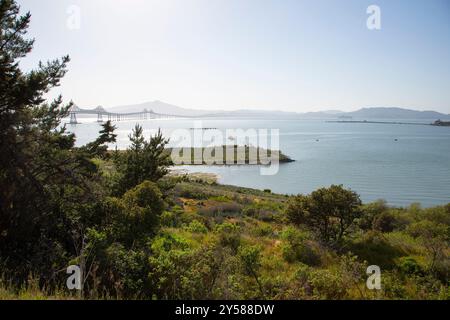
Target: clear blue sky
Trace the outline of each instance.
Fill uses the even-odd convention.
[[[62,93],[66,101],[71,99],[83,107],[102,105],[106,107],[159,100],[185,107],[215,109],[259,108],[302,112],[332,109],[350,110],[371,106],[397,106],[421,110],[430,109],[450,113],[450,0],[370,0],[114,0],[18,0],[24,11],[30,10],[33,16],[29,35],[36,38],[35,50],[21,63],[24,68],[31,68],[39,61],[69,54],[72,58],[68,73],[61,86],[51,94]],[[366,28],[367,6],[375,4],[381,8],[381,30],[371,31]],[[67,27],[68,7],[76,4],[81,10],[81,26],[74,31]]]

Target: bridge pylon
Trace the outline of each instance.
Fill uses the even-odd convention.
[[[73,112],[71,112],[70,115],[70,124],[78,124],[77,118],[75,113]]]

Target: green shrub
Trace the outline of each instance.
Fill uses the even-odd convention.
[[[257,236],[264,237],[268,237],[273,235],[273,227],[268,224],[264,224],[256,227],[254,232]]]
[[[404,274],[409,275],[419,275],[423,273],[423,271],[421,267],[413,257],[408,256],[406,257],[401,257],[399,260],[398,267],[400,271]]]
[[[218,233],[219,237],[219,241],[222,246],[226,247],[230,247],[233,251],[233,252],[237,252],[238,249],[240,245],[241,238],[240,227],[235,224],[234,224],[226,222],[224,223],[216,226],[216,230],[214,230]]]
[[[313,297],[316,299],[337,300],[342,299],[346,296],[346,292],[347,288],[345,283],[343,283],[341,275],[339,273],[328,270],[315,270],[310,273],[309,280],[309,284],[311,285],[313,292]]]
[[[164,207],[164,202],[162,199],[162,194],[161,192],[155,183],[148,181],[144,181],[144,182],[130,190],[125,193],[123,197],[124,202],[129,206],[138,206],[144,208],[148,208],[156,214],[160,213]]]
[[[252,277],[256,282],[258,286],[261,296],[259,297],[263,298],[265,294],[262,284],[259,278],[259,271],[261,268],[261,248],[258,246],[241,246],[238,252],[238,256],[242,266],[244,273],[248,276]]]
[[[307,265],[312,266],[316,266],[320,264],[320,255],[317,254],[312,247],[306,244],[301,244],[294,246],[290,244],[286,244],[282,246],[282,250],[283,256],[286,261],[291,263],[296,262],[301,262]]]
[[[398,273],[392,272],[383,272],[382,279],[382,289],[384,294],[386,298],[393,299],[405,299],[407,296],[407,294],[405,286],[400,279],[401,278]]]
[[[297,281],[302,285],[306,284],[309,280],[310,274],[312,269],[308,266],[302,263],[300,263],[300,265],[296,270],[293,278]]]
[[[207,233],[208,231],[208,230],[205,225],[201,222],[197,220],[193,220],[187,227],[186,229],[190,232],[195,233]]]
[[[382,212],[382,213],[376,216],[373,221],[372,225],[373,229],[382,232],[391,232],[395,230],[397,225],[397,221],[395,216],[390,212]]]
[[[121,241],[127,245],[131,245],[137,241],[144,240],[148,237],[154,235],[160,227],[160,217],[163,212],[165,205],[160,191],[154,182],[144,181],[143,183],[126,192],[121,199],[117,198],[107,198],[102,205],[102,210],[108,220],[111,224],[108,228],[109,232],[114,237],[115,241]]]
[[[429,240],[432,239],[448,240],[450,237],[450,228],[443,224],[427,220],[423,220],[412,224],[406,229],[407,233],[416,238],[421,238]]]
[[[366,204],[361,207],[362,211],[361,217],[358,220],[358,225],[361,229],[365,230],[369,230],[372,229],[374,219],[383,213],[389,210],[389,209],[385,200],[379,200],[377,201],[372,203]]]
[[[161,216],[160,219],[161,226],[168,227],[177,227],[178,225],[178,220],[174,213],[173,212],[165,211],[164,211]]]
[[[430,260],[429,269],[437,271],[438,265],[444,266],[447,264],[444,262],[449,260],[448,254],[447,254],[450,229],[449,227],[443,224],[433,222],[431,221],[425,220],[410,225],[407,230],[410,235],[419,239],[425,248]]]
[[[421,220],[428,220],[437,223],[443,224],[449,226],[450,226],[450,211],[449,213],[450,207],[450,203],[447,210],[447,207],[437,207],[429,208],[425,209],[422,215]]]
[[[358,292],[357,295],[358,298],[365,298],[361,290],[361,285],[366,283],[367,277],[367,262],[365,261],[361,262],[359,258],[351,253],[348,253],[339,257],[339,273],[343,282],[347,287],[348,289],[353,288],[355,292]]]
[[[446,256],[434,262],[433,269],[433,275],[443,283],[447,285],[448,286],[449,285],[450,273],[450,260],[448,256]]]
[[[103,272],[99,277],[104,279],[103,283],[109,283],[108,292],[115,292],[115,296],[119,298],[123,296],[130,297],[134,296],[138,297],[139,295],[144,296],[148,293],[148,287],[146,284],[146,278],[148,270],[146,260],[146,256],[144,252],[139,250],[128,250],[118,243],[114,243],[105,250],[105,258],[104,265],[102,265]],[[94,288],[92,289],[96,290],[99,288]]]
[[[252,276],[257,273],[259,269],[261,266],[261,248],[257,246],[242,246],[239,250],[238,255],[242,263],[243,268],[246,274]]]
[[[320,264],[320,256],[306,239],[305,235],[300,232],[294,228],[290,227],[283,232],[282,237],[286,242],[283,244],[282,249],[283,256],[285,260],[291,263],[296,262],[301,262],[307,265],[311,266],[315,266]]]
[[[377,265],[383,268],[389,269],[395,266],[395,259],[404,255],[406,253],[400,248],[392,246],[382,234],[374,231],[370,231],[366,233],[360,238],[356,240],[350,244],[350,250],[361,259],[367,261],[371,265]]]
[[[206,200],[213,195],[205,191],[204,187],[200,188],[189,184],[180,184],[176,186],[175,192],[179,194],[179,196],[184,198],[202,200]]]
[[[359,195],[352,191],[344,188],[342,185],[333,185],[328,188],[321,188],[313,192],[309,196],[299,195],[290,200],[286,210],[286,214],[290,222],[296,225],[305,225],[312,229],[316,234],[324,243],[333,247],[337,247],[341,245],[344,237],[353,225],[355,220],[361,217],[362,212],[360,208],[361,202]]]
[[[410,224],[414,222],[414,219],[412,215],[409,211],[404,210],[400,209],[391,209],[390,212],[393,216],[395,220],[395,230],[405,230]]]
[[[189,244],[187,240],[179,235],[167,232],[163,232],[156,237],[151,243],[151,249],[153,253],[158,254],[165,251],[178,250],[186,250],[189,248]]]

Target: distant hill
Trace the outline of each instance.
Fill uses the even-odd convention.
[[[201,116],[206,114],[211,113],[211,111],[191,109],[184,108],[180,107],[157,100],[155,101],[132,105],[120,106],[109,108],[107,108],[108,111],[113,112],[123,113],[130,112],[139,112],[145,109],[152,110],[156,113],[161,113],[177,115],[182,116]]]
[[[291,119],[297,117],[299,117],[300,113],[290,112],[276,111],[254,110],[241,109],[241,110],[226,111],[216,112],[211,112],[205,116],[211,117],[232,118],[240,117],[238,118],[262,119]]]
[[[346,116],[350,116],[357,119],[413,119],[417,120],[424,119],[422,120],[439,119],[450,119],[450,115],[437,112],[433,111],[418,111],[400,108],[383,108],[376,107],[372,108],[363,108],[359,110],[352,112],[345,113]]]
[[[351,112],[341,112],[337,111],[327,112],[312,112],[299,114],[299,118],[310,119],[328,119],[332,118],[337,119],[349,119],[360,120],[381,119],[390,120],[388,119],[420,120],[427,121],[440,119],[445,120],[450,119],[450,115],[432,111],[419,111],[401,108],[391,107],[375,107],[371,108],[364,108]]]
[[[252,110],[244,110],[229,111],[218,113],[214,113],[210,116],[231,117],[251,118],[270,119],[335,119],[345,113],[335,110],[315,112],[301,113],[281,111],[274,111]]]
[[[433,120],[450,120],[450,115],[432,111],[419,111],[401,108],[391,107],[382,107],[364,108],[351,112],[344,112],[337,110],[301,113],[278,111],[253,110],[243,109],[230,111],[218,110],[214,110],[190,109],[177,106],[156,100],[139,104],[107,108],[108,111],[115,112],[139,112],[145,109],[152,110],[157,113],[163,113],[182,116],[207,117],[234,118],[265,119],[321,119],[325,120],[332,119],[353,119],[358,120],[381,119],[403,119],[428,121]]]

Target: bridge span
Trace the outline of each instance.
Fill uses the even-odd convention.
[[[99,106],[94,109],[82,109],[75,105],[70,108],[69,112],[70,118],[70,124],[78,124],[77,115],[97,115],[97,122],[104,122],[104,117],[108,120],[112,121],[131,120],[135,119],[144,120],[150,119],[173,118],[185,118],[189,116],[183,116],[167,114],[157,113],[152,110],[145,109],[140,112],[120,113],[110,112],[106,110],[101,106]]]

